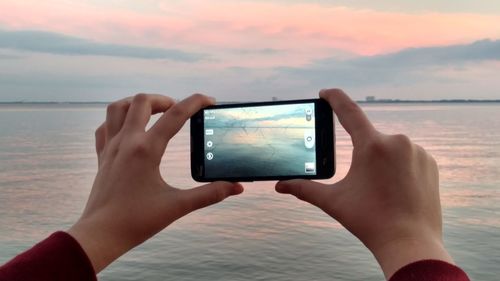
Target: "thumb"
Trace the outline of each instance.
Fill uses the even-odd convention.
[[[296,180],[280,181],[276,184],[275,188],[278,193],[287,194],[293,195],[299,199],[307,202],[320,208],[324,210],[328,209],[328,205],[332,198],[332,193],[335,188],[332,188],[328,185],[308,180],[300,180]]]
[[[187,211],[189,212],[209,206],[219,202],[230,196],[237,195],[243,192],[243,187],[240,183],[235,183],[219,181],[204,185],[194,188],[182,191],[181,195],[182,199],[181,200],[185,202],[188,210]]]

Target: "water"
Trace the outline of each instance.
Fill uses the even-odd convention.
[[[215,179],[219,178],[226,179],[230,177],[245,177],[250,174],[256,177],[270,177],[274,175],[291,176],[316,174],[315,164],[317,159],[314,147],[314,129],[315,119],[313,115],[314,103],[308,104],[293,104],[273,106],[267,106],[244,108],[229,108],[205,111],[204,120],[204,126],[211,134],[205,134],[199,138],[205,142],[210,141],[214,146],[203,145],[211,156],[210,160],[204,160],[205,167],[204,172],[206,178]],[[306,141],[306,137],[310,137],[310,141]],[[307,164],[309,168],[308,172],[305,168]]]
[[[152,239],[122,257],[99,275],[100,280],[366,280],[383,280],[383,275],[368,250],[337,223],[319,210],[290,196],[276,194],[272,182],[247,184],[244,194],[182,218]],[[103,106],[52,105],[38,106],[0,105],[0,264],[57,230],[66,229],[76,220],[84,205],[96,171],[93,136],[94,130],[103,121],[105,110]],[[388,133],[405,133],[432,153],[440,166],[441,188],[446,245],[456,261],[475,280],[497,280],[500,270],[500,105],[370,105],[364,107],[377,128]],[[189,162],[188,129],[184,128],[169,145],[162,166],[162,172],[168,183],[181,188],[188,188],[197,185],[190,179]],[[345,132],[337,127],[337,175],[330,181],[337,181],[346,173],[350,163],[351,143]]]

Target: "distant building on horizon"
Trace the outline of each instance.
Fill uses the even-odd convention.
[[[377,99],[376,98],[375,96],[366,96],[365,100],[367,101],[365,102],[373,102]]]

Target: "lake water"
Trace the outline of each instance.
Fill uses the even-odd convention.
[[[273,182],[247,184],[244,194],[182,218],[152,239],[122,257],[99,275],[100,280],[382,280],[383,276],[375,260],[364,246],[337,223],[319,210],[290,196],[276,194]],[[0,105],[0,264],[57,230],[67,229],[78,217],[83,208],[96,171],[93,134],[95,129],[104,119],[105,106],[55,105]],[[446,246],[456,261],[475,280],[498,280],[500,270],[500,105],[439,104],[363,105],[377,128],[388,133],[405,133],[433,154],[440,166],[441,188]],[[188,188],[197,185],[190,179],[189,158],[189,131],[186,126],[171,142],[163,161],[161,170],[168,183],[181,188]],[[349,166],[352,147],[346,133],[337,125],[337,174],[331,181],[337,181],[345,175]]]

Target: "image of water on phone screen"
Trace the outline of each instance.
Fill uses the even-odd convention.
[[[212,109],[204,111],[205,177],[210,178],[262,176],[269,176],[316,175],[315,128],[314,103],[306,103],[304,104],[291,104],[233,108]]]

